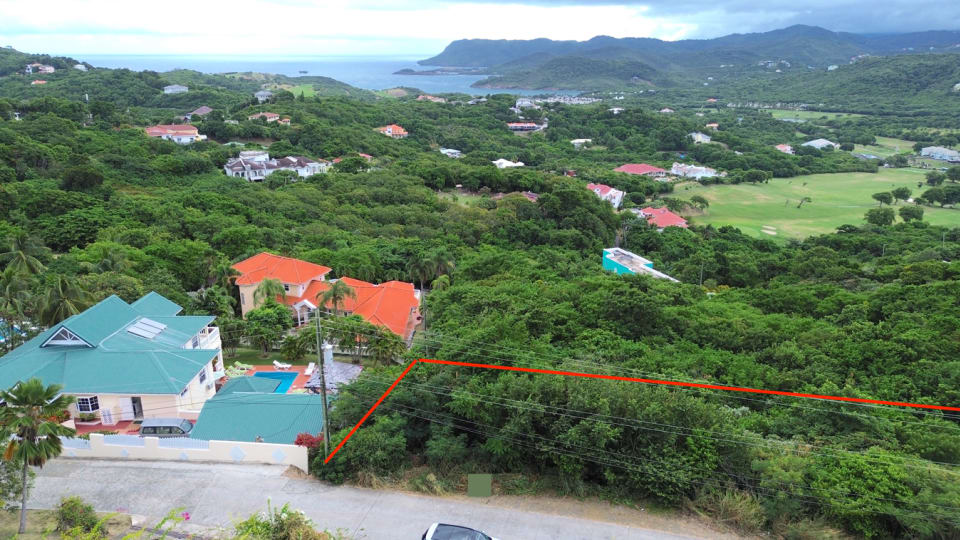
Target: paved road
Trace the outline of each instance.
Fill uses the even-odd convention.
[[[696,524],[686,524],[675,534],[634,526],[638,512],[613,508],[596,516],[572,516],[569,508],[557,508],[555,512],[520,509],[521,499],[498,497],[480,500],[463,497],[431,497],[407,493],[328,485],[309,478],[296,478],[280,466],[59,459],[48,463],[38,474],[29,503],[31,508],[44,509],[54,507],[62,495],[78,495],[89,501],[100,511],[119,511],[148,516],[158,516],[173,508],[184,507],[191,515],[190,524],[229,527],[236,521],[266,508],[268,499],[274,506],[289,502],[292,507],[302,510],[321,527],[350,531],[359,539],[419,539],[430,523],[437,521],[473,526],[504,540],[589,539],[634,539],[641,540],[722,537]]]

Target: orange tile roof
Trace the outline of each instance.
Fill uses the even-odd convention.
[[[256,284],[265,279],[276,279],[285,283],[303,284],[315,279],[320,278],[332,270],[328,267],[292,258],[263,252],[231,266],[242,274],[235,280],[238,285]]]
[[[412,283],[390,281],[377,285],[347,277],[339,279],[355,290],[356,298],[347,297],[341,307],[346,313],[359,315],[372,324],[385,327],[405,339],[409,339],[417,322],[419,302]],[[301,297],[285,297],[284,303],[291,306],[305,300],[315,306],[318,304],[317,297],[330,288],[332,282],[320,281],[313,281],[307,288]],[[326,309],[332,309],[332,305],[326,305]]]
[[[146,134],[149,136],[157,137],[165,135],[198,135],[198,128],[195,126],[187,124],[173,124],[171,125],[156,125],[145,128]]]

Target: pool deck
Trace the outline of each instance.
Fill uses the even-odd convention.
[[[280,370],[272,365],[254,365],[251,369],[246,372],[246,375],[251,376],[258,372],[269,372],[292,373],[297,373],[297,375],[287,392],[288,393],[295,389],[303,389],[306,382],[310,379],[310,375],[305,375],[304,372],[307,366],[299,365],[292,366],[287,370]]]

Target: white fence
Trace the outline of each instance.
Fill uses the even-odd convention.
[[[185,438],[162,438],[125,435],[107,435],[91,433],[89,440],[70,438],[62,439],[64,448],[61,457],[74,458],[90,458],[211,462],[277,464],[292,465],[307,473],[308,467],[307,449],[301,446],[282,444],[230,441],[209,441]]]

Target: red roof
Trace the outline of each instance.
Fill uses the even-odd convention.
[[[660,173],[666,174],[667,170],[647,164],[643,163],[641,164],[626,164],[616,168],[614,171],[638,175],[644,175]]]
[[[385,327],[405,339],[409,339],[417,323],[417,310],[419,303],[413,284],[399,281],[390,281],[378,285],[343,276],[340,280],[350,286],[356,294],[356,298],[347,297],[341,307],[344,311],[361,316],[370,323]],[[305,300],[316,306],[318,297],[331,287],[331,282],[323,281],[312,281],[301,297],[286,297],[283,302],[290,306]],[[332,309],[330,304],[325,308]]]
[[[604,196],[608,194],[613,188],[610,186],[601,184],[587,183],[587,189],[593,191],[599,195]]]
[[[385,133],[389,131],[391,135],[406,135],[407,131],[402,127],[396,124],[390,124],[390,125],[379,127],[375,129],[380,132]]]
[[[328,267],[296,259],[263,252],[232,265],[237,270],[242,274],[236,280],[237,285],[246,285],[258,283],[265,279],[275,279],[285,283],[303,284],[315,279],[319,279],[332,270]]]
[[[172,125],[158,125],[145,128],[146,134],[149,136],[157,137],[165,135],[198,135],[198,130],[195,126],[183,124],[174,124]]]
[[[646,216],[649,224],[662,228],[673,226],[688,228],[686,220],[665,208],[660,208],[646,207],[640,211]]]

